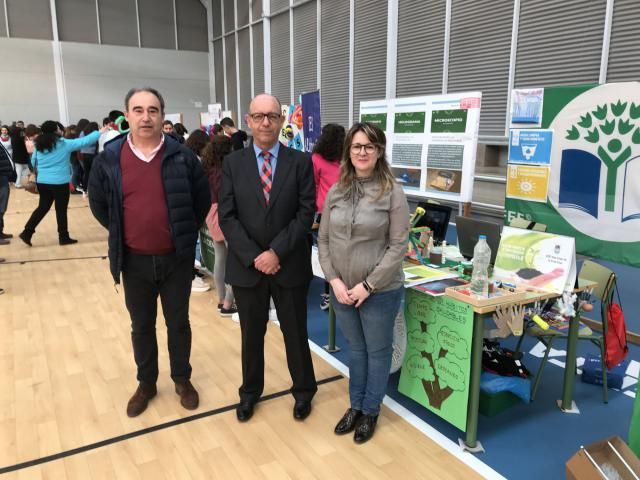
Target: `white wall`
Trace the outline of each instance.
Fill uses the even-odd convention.
[[[0,119],[4,124],[16,120],[22,120],[26,123],[40,123],[45,120],[57,118],[59,113],[52,53],[52,45],[50,41],[0,38],[0,96]]]
[[[182,51],[61,42],[62,65],[69,124],[83,117],[99,122],[113,109],[124,110],[124,95],[133,86],[150,86],[155,88],[164,96],[167,113],[182,113],[185,125],[190,130],[199,126],[199,112],[206,111],[209,98],[208,54],[204,52]],[[3,98],[0,102],[0,119],[4,122],[21,119],[28,123],[40,123],[47,119],[60,119],[54,72],[52,43],[48,41],[0,38],[0,49],[3,53],[0,63],[0,86]]]
[[[199,112],[206,111],[209,98],[208,53],[200,52],[113,46],[63,42],[62,46],[64,75],[70,122],[74,122],[83,117],[101,121],[109,111],[115,109],[124,110],[124,97],[128,90],[135,86],[150,86],[157,89],[165,99],[167,113],[182,113],[185,125],[190,130],[199,126]],[[201,106],[196,108],[196,102],[200,102]]]

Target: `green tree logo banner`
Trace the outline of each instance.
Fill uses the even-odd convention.
[[[597,146],[597,154],[606,167],[606,181],[605,210],[611,212],[615,210],[616,183],[618,168],[631,158],[632,152],[632,145],[640,145],[640,121],[636,124],[635,120],[640,119],[640,106],[632,102],[623,102],[619,99],[616,103],[598,105],[595,109],[586,113],[567,133],[566,138],[573,141],[583,139]]]
[[[640,82],[545,88],[541,128],[553,130],[547,203],[508,198],[505,202],[505,223],[509,224],[513,218],[519,217],[545,224],[549,232],[575,237],[577,253],[605,260],[640,267]]]

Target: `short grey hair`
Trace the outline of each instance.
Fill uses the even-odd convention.
[[[129,90],[125,97],[125,110],[128,111],[129,103],[131,97],[137,93],[142,92],[147,92],[152,94],[157,97],[160,103],[161,111],[163,114],[165,107],[165,103],[163,98],[161,94],[155,89],[151,87],[146,86],[142,87],[135,87]]]

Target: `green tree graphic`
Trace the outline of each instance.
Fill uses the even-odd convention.
[[[605,200],[605,211],[614,212],[615,200],[617,169],[630,158],[632,153],[631,144],[640,144],[640,125],[633,122],[640,118],[640,105],[631,103],[627,112],[628,101],[623,103],[619,99],[616,103],[599,105],[596,109],[591,111],[580,117],[580,121],[567,131],[566,139],[575,141],[581,138],[591,143],[598,145],[597,153],[599,158],[605,165],[607,169]]]

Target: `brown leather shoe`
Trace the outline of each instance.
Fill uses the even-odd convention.
[[[182,406],[186,409],[190,410],[194,410],[198,408],[199,402],[199,397],[198,393],[193,386],[189,380],[175,384],[175,391],[180,397],[180,402]]]
[[[151,385],[140,383],[136,391],[127,404],[127,415],[130,417],[136,417],[145,411],[148,405],[148,403],[157,393],[157,389],[155,384]]]

